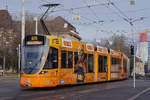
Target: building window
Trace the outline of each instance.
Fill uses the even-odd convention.
[[[93,65],[94,67],[93,62],[93,54],[88,54],[88,71],[89,73],[93,72]]]
[[[58,50],[55,48],[51,47],[49,51],[49,52],[46,63],[44,67],[44,69],[51,69],[58,68]]]

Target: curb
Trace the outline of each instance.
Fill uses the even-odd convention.
[[[0,76],[0,80],[19,80],[21,78],[19,77],[7,76]]]

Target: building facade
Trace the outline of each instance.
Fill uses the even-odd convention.
[[[74,40],[80,41],[81,39],[80,35],[79,34],[76,30],[76,28],[71,24],[60,16],[59,16],[47,22],[46,20],[47,27],[50,33],[50,34],[58,36],[64,38]]]
[[[12,19],[8,11],[9,10],[0,10],[0,28],[9,29],[13,28],[12,27]]]

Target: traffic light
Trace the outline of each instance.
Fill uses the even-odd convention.
[[[134,55],[134,46],[132,45],[131,44],[130,49],[131,55]]]
[[[18,48],[19,47],[15,48],[15,55],[18,56]]]

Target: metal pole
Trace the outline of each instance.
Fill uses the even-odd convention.
[[[133,70],[134,68],[133,73],[133,79],[134,81],[133,86],[135,89],[135,53],[134,55],[134,64],[133,68],[134,66]],[[134,52],[135,50],[135,42],[134,44]]]
[[[24,8],[25,4],[24,0],[22,0],[22,27],[21,40],[20,52],[22,53],[22,48],[23,50],[22,46],[23,48],[23,42],[25,35],[25,6]],[[21,53],[20,56],[22,56]],[[20,61],[21,61],[21,60],[20,59]],[[21,62],[20,63],[21,65]]]
[[[20,63],[21,65],[20,60],[20,48],[21,50],[20,45],[19,43],[18,48],[18,77],[20,77]]]
[[[36,18],[36,36],[38,33],[38,18]]]
[[[5,55],[3,58],[3,77],[5,73]]]
[[[23,40],[25,36],[25,15],[24,4],[24,0],[22,0],[22,28],[21,41],[21,45],[23,45]]]
[[[135,88],[135,48],[136,44],[135,40],[133,36],[135,35],[133,34],[132,35],[133,43],[134,49],[133,62],[133,88]],[[130,26],[131,24],[131,32],[133,33],[133,23],[131,22]]]
[[[36,17],[34,18],[35,22],[35,33],[37,36],[38,32],[38,17]]]

